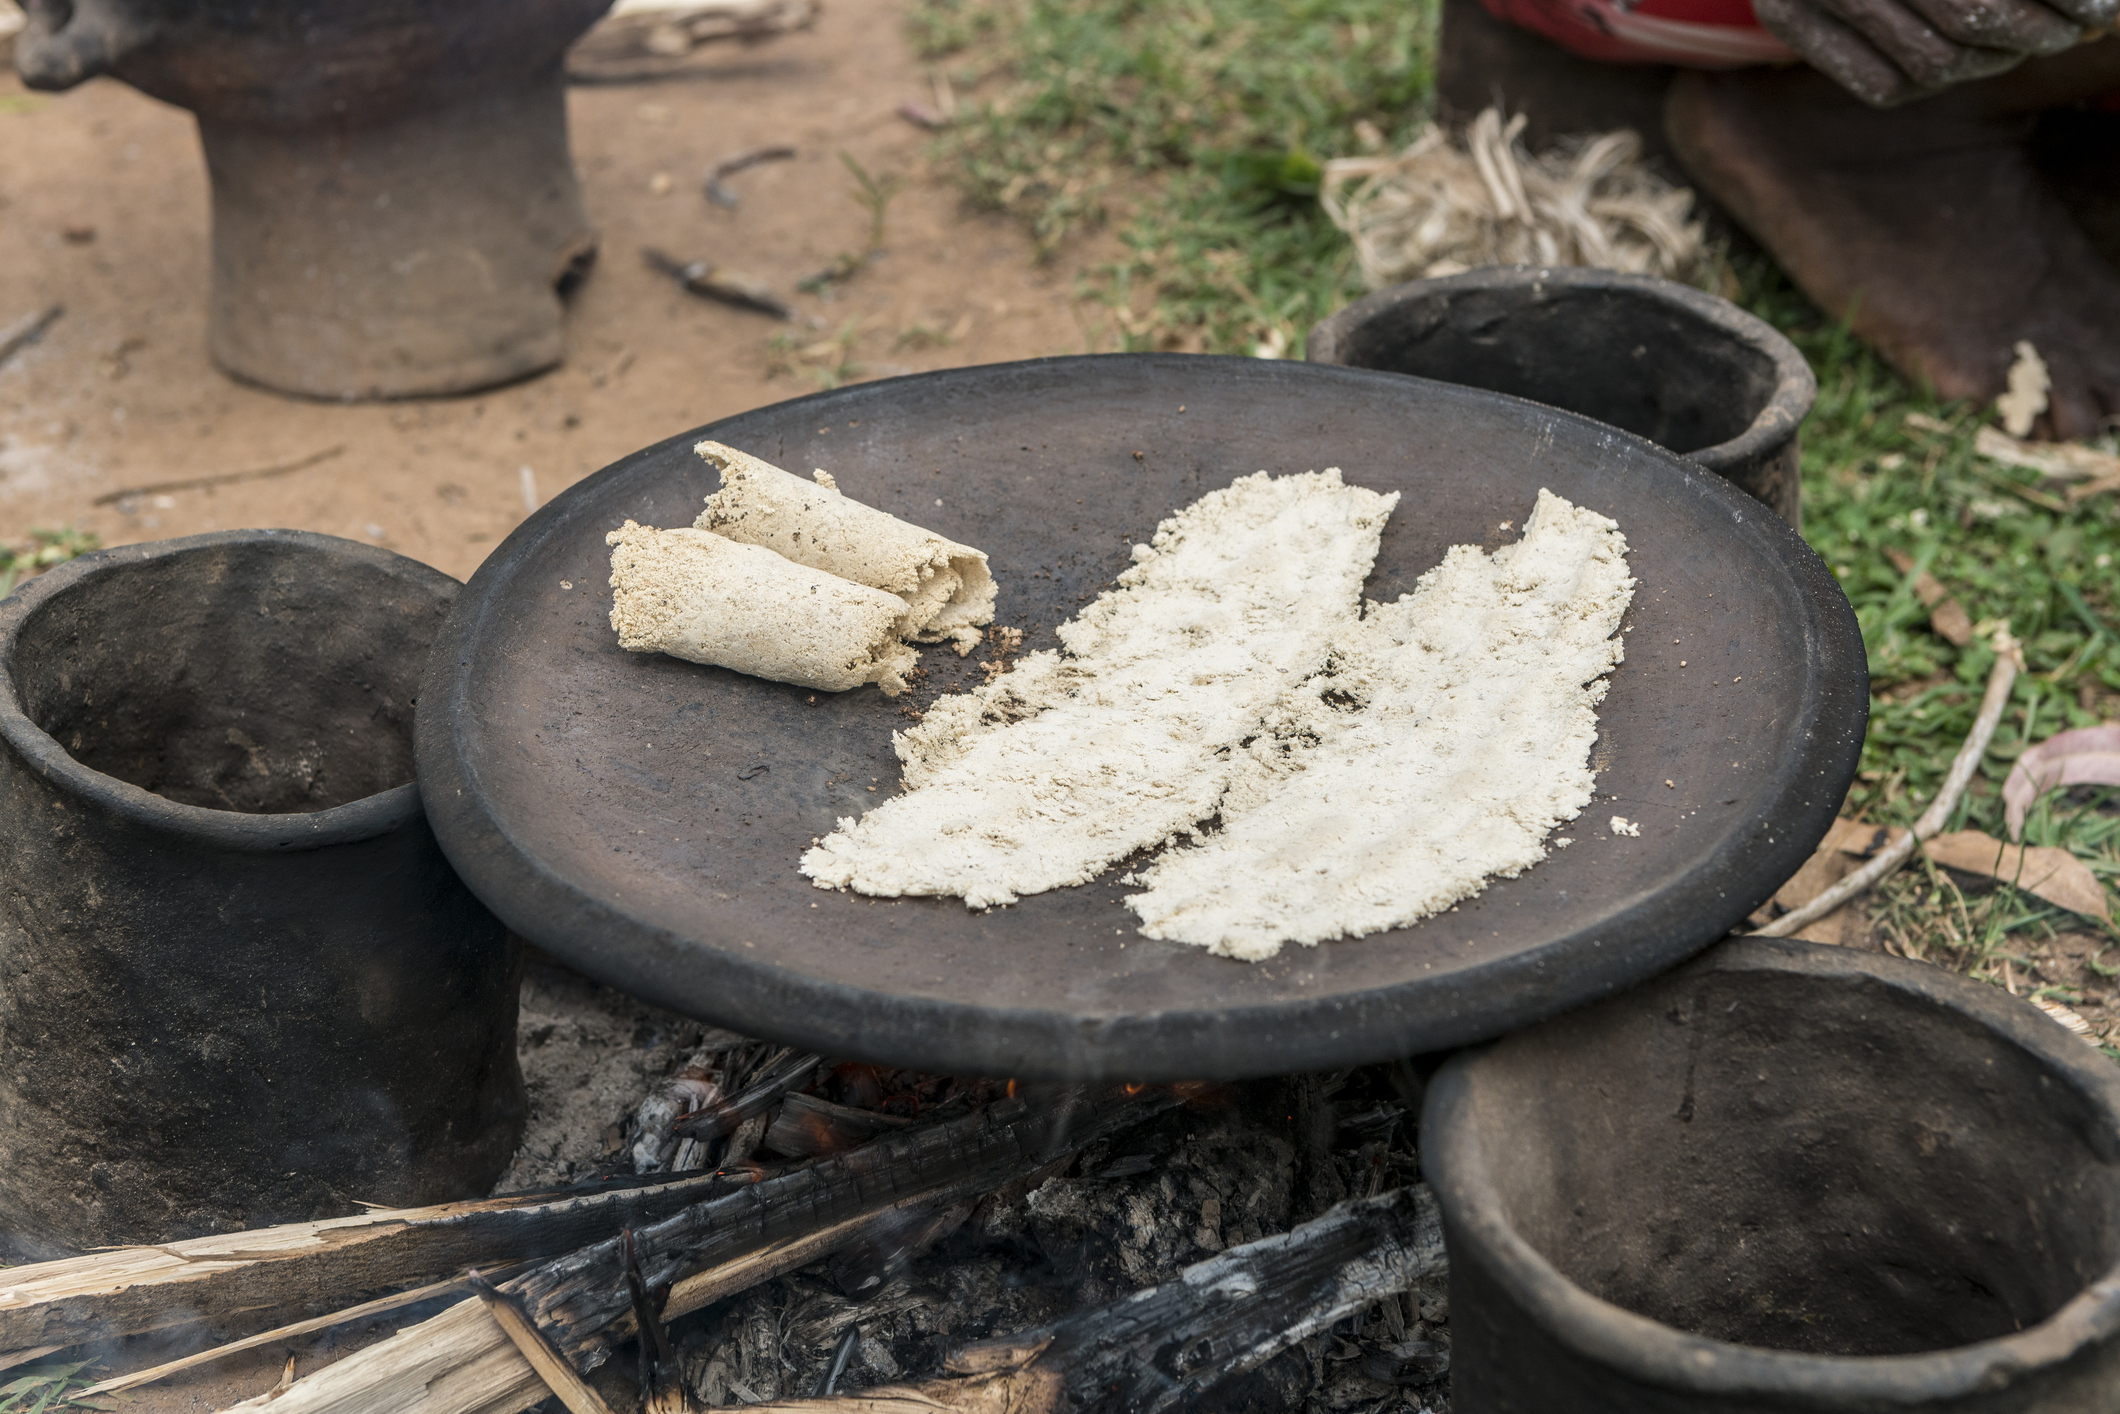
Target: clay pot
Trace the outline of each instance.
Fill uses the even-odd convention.
[[[1453,1059],[1431,1084],[1422,1119],[1422,1161],[1443,1212],[1449,1254],[1454,1406],[1461,1414],[1531,1411],[1547,1414],[1792,1414],[1796,1411],[2090,1414],[2120,1408],[2120,1069],[2023,1001],[1932,967],[1844,948],[1780,940],[1729,943],[1655,983]]]
[[[1368,295],[1316,325],[1308,336],[1308,360],[1403,373],[1506,393],[1579,413],[1633,432],[1725,477],[1800,528],[1799,427],[1816,397],[1816,378],[1797,348],[1773,328],[1727,301],[1671,281],[1597,268],[1492,267],[1394,286]]]
[[[520,1141],[526,1102],[514,1051],[518,966],[502,926],[464,889],[436,847],[413,782],[412,715],[416,681],[459,584],[420,563],[354,542],[293,531],[233,531],[101,552],[49,571],[0,604],[0,1162],[0,1231],[44,1249],[145,1241],[351,1212],[357,1200],[400,1206],[478,1196],[489,1191]]]
[[[284,0],[27,0],[29,23],[16,40],[16,67],[31,87],[61,89],[103,72],[196,113],[213,191],[213,254],[208,348],[226,372],[274,389],[336,400],[457,393],[517,378],[559,363],[564,351],[559,286],[579,276],[595,248],[568,147],[561,63],[566,48],[611,0]]]

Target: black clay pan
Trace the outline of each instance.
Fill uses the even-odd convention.
[[[1738,490],[1643,440],[1580,417],[1501,395],[1364,370],[1257,360],[1141,355],[1040,360],[874,383],[758,409],[637,452],[572,488],[521,526],[472,579],[433,658],[418,710],[418,763],[427,806],[444,849],[475,892],[520,933],[601,980],[704,1020],[841,1055],[960,1073],[1054,1077],[1229,1078],[1364,1062],[1484,1039],[1665,970],[1722,935],[1796,868],[1828,826],[1855,768],[1868,694],[1856,621],[1825,567],[1780,520]],[[980,676],[945,647],[925,650],[929,681],[897,702],[867,688],[833,697],[617,647],[610,625],[606,532],[624,520],[689,525],[718,476],[689,450],[708,435],[800,473],[827,467],[847,494],[988,552],[1001,585],[998,623],[1024,628],[1029,651],[1111,580],[1162,517],[1242,474],[1341,467],[1350,483],[1402,492],[1367,593],[1395,599],[1453,543],[1502,544],[1545,487],[1620,521],[1639,583],[1621,665],[1600,713],[1600,796],[1550,860],[1417,927],[1241,963],[1138,936],[1115,875],[983,913],[950,899],[884,900],[817,890],[795,868],[807,843],[896,789],[899,711]],[[1639,837],[1613,837],[1612,815],[1638,823]]]

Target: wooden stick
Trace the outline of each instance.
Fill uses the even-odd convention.
[[[60,1345],[48,1345],[16,1350],[0,1353],[0,1371],[42,1358],[67,1347]]]
[[[229,1407],[233,1410],[273,1409],[273,1414],[306,1414],[316,1410],[337,1414],[517,1414],[543,1401],[551,1391],[483,1303],[474,1297],[300,1379],[285,1391],[269,1392]]]
[[[700,1199],[747,1186],[749,1176],[697,1175],[593,1193],[524,1195],[411,1209],[377,1209],[356,1216],[210,1236],[157,1246],[124,1247],[0,1271],[0,1350],[72,1345],[84,1340],[143,1333],[281,1303],[338,1308],[366,1293],[452,1277],[472,1265],[550,1258],[632,1224],[655,1221]]]
[[[464,1287],[465,1281],[461,1277],[432,1283],[316,1318],[297,1322],[208,1349],[150,1368],[106,1380],[74,1393],[73,1398],[85,1398],[139,1387],[195,1367],[263,1346],[313,1333],[359,1319],[412,1305]]]
[[[1118,1086],[1093,1097],[1071,1094],[1034,1109],[1025,1099],[1001,1099],[962,1119],[902,1129],[634,1230],[643,1278],[659,1287],[783,1240],[798,1240],[820,1227],[911,1202],[943,1203],[993,1190],[1111,1132],[1128,1127],[1178,1103],[1174,1094],[1160,1087],[1129,1096]],[[611,1343],[632,1333],[623,1277],[624,1255],[621,1239],[612,1238],[532,1269],[506,1284],[559,1348],[585,1369],[595,1368]]]
[[[613,1414],[603,1399],[545,1339],[514,1298],[478,1278],[472,1282],[480,1300],[532,1368],[572,1414]]]
[[[866,1239],[881,1239],[911,1211],[959,1200],[1063,1163],[1091,1141],[1153,1116],[1178,1102],[1170,1092],[1155,1088],[1130,1098],[1115,1090],[1085,1103],[1073,1097],[1033,1112],[1022,1100],[1000,1100],[968,1118],[917,1127],[759,1183],[766,1201],[730,1207],[728,1194],[633,1234],[643,1278],[651,1287],[671,1283],[663,1314],[670,1320]],[[480,1302],[465,1302],[302,1379],[270,1400],[274,1414],[515,1414],[545,1398],[545,1385]],[[571,1254],[504,1284],[552,1342],[577,1368],[593,1368],[631,1327],[621,1238]],[[265,1395],[232,1408],[264,1408]]]
[[[1187,1268],[1176,1279],[1047,1326],[965,1347],[947,1361],[959,1377],[835,1398],[771,1401],[751,1407],[760,1414],[1059,1414],[1093,1405],[1150,1414],[1193,1407],[1212,1386],[1250,1369],[1384,1297],[1393,1296],[1446,1267],[1439,1213],[1428,1189],[1413,1186],[1372,1198],[1348,1200],[1286,1234],[1238,1247]]]
[[[232,1407],[241,1411],[273,1404],[273,1414],[518,1414],[546,1398],[547,1386],[478,1301],[466,1301],[304,1379],[283,1394],[263,1396]],[[797,1269],[902,1220],[902,1209],[895,1208],[840,1224],[729,1262],[679,1283],[665,1300],[665,1318],[673,1319]]]
[[[744,1121],[761,1114],[783,1099],[789,1092],[808,1084],[819,1066],[825,1064],[824,1057],[813,1053],[789,1052],[747,1082],[734,1098],[706,1106],[680,1118],[672,1124],[672,1132],[681,1137],[706,1142],[734,1132]]]
[[[2008,701],[2017,673],[2023,666],[2021,649],[2005,628],[1997,631],[1992,641],[1996,657],[1975,722],[1932,803],[1909,833],[1899,836],[1865,864],[1804,905],[1753,931],[1752,936],[1789,936],[1876,886],[1905,862],[1921,842],[1938,834],[1949,820],[1983,758]]]

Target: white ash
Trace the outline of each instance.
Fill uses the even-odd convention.
[[[687,1170],[698,1165],[684,1161],[698,1156],[701,1148],[697,1141],[680,1138],[670,1131],[675,1121],[721,1100],[724,1092],[716,1080],[719,1059],[728,1046],[719,1044],[700,1048],[640,1104],[632,1119],[630,1152],[634,1174]]]
[[[1213,811],[1232,770],[1231,751],[1281,692],[1320,667],[1335,630],[1353,616],[1395,496],[1344,485],[1337,469],[1275,478],[1262,471],[1209,494],[1164,522],[1119,581],[1058,634],[1067,653],[1036,652],[983,688],[938,699],[919,726],[894,738],[909,790],[839,828],[802,857],[801,870],[820,885],[879,895],[955,895],[974,908],[1010,903],[1019,896],[1082,883],[1136,850],[1161,845]]]
[[[1339,634],[1327,665],[1276,704],[1242,756],[1220,803],[1221,829],[1166,854],[1137,876],[1147,890],[1126,899],[1148,936],[1197,944],[1222,955],[1256,961],[1277,954],[1284,941],[1309,944],[1409,925],[1481,891],[1492,877],[1514,878],[1546,857],[1547,835],[1591,803],[1595,781],[1589,762],[1608,673],[1623,657],[1618,629],[1636,583],[1626,569],[1626,542],[1614,522],[1543,490],[1519,540],[1489,555],[1472,545],[1455,546],[1396,603],[1377,606]]]
[[[612,1172],[628,1172],[634,1114],[672,1075],[690,1065],[700,1053],[743,1043],[741,1038],[663,1010],[592,981],[534,952],[525,969],[518,1026],[518,1058],[525,1076],[529,1113],[523,1143],[494,1191],[505,1193],[553,1188]]]

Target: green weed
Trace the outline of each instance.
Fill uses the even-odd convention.
[[[88,1387],[96,1381],[82,1372],[93,1362],[82,1361],[60,1364],[30,1366],[14,1378],[0,1385],[0,1414],[44,1414],[48,1411],[88,1409],[109,1411],[117,1406],[108,1400],[82,1400],[73,1397],[72,1391]]]
[[[30,544],[21,548],[0,547],[0,598],[10,594],[21,579],[100,547],[100,540],[95,532],[69,527],[54,529],[35,529],[29,532]]]
[[[1390,143],[1406,139],[1426,121],[1433,14],[1423,0],[1206,0],[1150,5],[1134,0],[925,0],[916,6],[915,37],[966,67],[964,82],[993,78],[938,146],[976,203],[1021,216],[1046,254],[1075,232],[1127,208],[1123,259],[1096,274],[1090,293],[1110,305],[1125,348],[1176,347],[1243,353],[1277,333],[1283,347],[1357,291],[1352,256],[1314,201],[1322,160],[1358,149],[1358,131]]]

